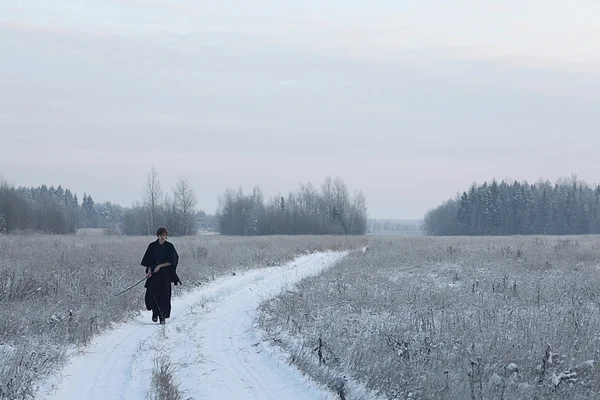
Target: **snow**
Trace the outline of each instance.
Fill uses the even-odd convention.
[[[7,344],[4,344],[0,343],[0,355],[4,355],[8,356],[13,354],[15,351],[14,347],[11,346]]]
[[[552,375],[551,380],[554,386],[558,386],[562,381],[563,380],[567,380],[571,382],[575,382],[577,379],[576,380],[577,373],[573,372],[574,373],[559,373],[559,376],[554,373]]]
[[[302,256],[284,266],[258,269],[220,278],[183,296],[173,299],[171,318],[162,326],[151,322],[151,313],[145,311],[139,316],[94,339],[90,345],[72,357],[64,369],[42,384],[38,398],[53,399],[146,399],[151,387],[152,370],[158,355],[167,355],[175,365],[176,381],[185,398],[220,399],[300,399],[336,399],[333,394],[304,376],[295,368],[287,364],[263,341],[254,326],[255,311],[262,300],[278,294],[281,289],[306,277],[320,272],[345,256],[348,252],[325,252]]]

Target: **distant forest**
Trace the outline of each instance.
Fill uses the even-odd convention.
[[[219,200],[219,208],[214,216],[196,208],[197,204],[196,196],[187,178],[181,176],[170,194],[163,193],[156,169],[152,167],[143,186],[141,202],[125,207],[110,202],[96,203],[90,194],[84,193],[81,202],[76,194],[62,186],[16,187],[0,179],[0,233],[34,232],[60,234],[72,234],[81,229],[103,229],[106,234],[139,235],[154,235],[158,226],[166,226],[172,236],[193,235],[200,231],[214,231],[226,235],[320,234],[365,234],[367,229],[366,200],[360,191],[351,198],[343,179],[327,177],[319,192],[310,184],[302,185],[297,193],[290,192],[286,197],[277,196],[266,202],[259,187],[255,187],[251,195],[244,195],[242,191],[227,190]]]
[[[472,185],[469,190],[431,210],[424,216],[423,227],[427,235],[522,235],[541,234],[554,235],[595,234],[600,233],[600,185],[593,186],[573,178],[568,180],[560,180],[553,184],[548,181],[541,181],[532,185],[526,182],[485,182],[480,185]]]
[[[423,234],[421,229],[422,225],[422,220],[408,220],[386,219],[382,219],[370,218],[368,222],[368,233],[375,235],[394,235],[415,236],[419,236]]]
[[[221,234],[230,235],[319,234],[360,235],[366,234],[368,218],[367,213],[366,198],[360,191],[351,196],[345,182],[339,177],[333,179],[327,176],[319,191],[311,184],[301,184],[299,189],[295,192],[291,192],[286,196],[275,196],[266,202],[259,186],[255,187],[251,194],[244,194],[240,188],[238,191],[228,190],[219,198],[219,209],[216,216]]]

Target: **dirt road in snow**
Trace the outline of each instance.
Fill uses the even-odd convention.
[[[150,321],[150,311],[98,337],[80,354],[74,355],[69,363],[59,374],[43,384],[38,398],[50,400],[86,399],[91,400],[134,400],[147,398],[151,385],[151,373],[157,356],[166,355],[175,365],[176,378],[185,399],[257,399],[300,400],[335,399],[336,397],[311,382],[294,368],[272,357],[253,327],[256,310],[262,299],[278,294],[282,288],[332,265],[347,253],[327,252],[303,256],[283,266],[256,270],[220,278],[211,283],[173,301],[172,317],[164,327]]]

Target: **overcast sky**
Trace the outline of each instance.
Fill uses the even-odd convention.
[[[212,214],[217,206],[217,194],[240,185],[248,192],[258,183],[267,197],[297,189],[301,181],[319,186],[327,175],[342,177],[351,191],[361,189],[366,196],[372,218],[417,218],[473,183],[507,178],[521,180],[556,179],[574,174],[591,183],[600,182],[600,25],[600,2],[596,0],[413,1],[295,0],[252,1],[144,0],[23,0],[0,2],[0,175],[19,186],[64,185],[80,195],[91,193],[95,201],[112,201],[128,206],[141,199],[142,185],[151,166],[155,163],[163,189],[170,190],[179,176],[187,176],[196,191],[200,208]]]

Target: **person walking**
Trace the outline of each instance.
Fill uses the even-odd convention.
[[[166,228],[162,227],[157,230],[157,240],[150,243],[147,248],[141,262],[142,266],[146,267],[146,282],[144,286],[146,288],[145,299],[145,303],[147,310],[152,310],[152,322],[160,321],[160,324],[165,324],[167,318],[170,318],[171,308],[172,283],[176,284],[182,284],[176,272],[179,258],[178,254],[173,244],[167,240],[168,232]]]

